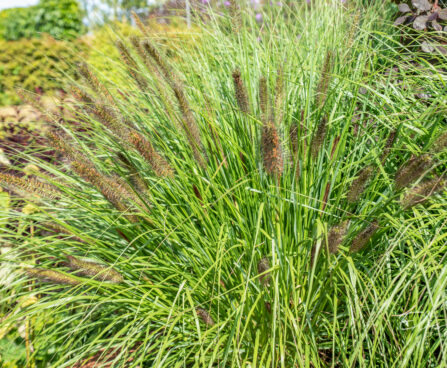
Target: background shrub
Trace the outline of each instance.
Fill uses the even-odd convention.
[[[107,83],[118,83],[123,82],[122,77],[126,77],[117,73],[117,68],[116,64],[120,59],[120,55],[115,45],[117,33],[126,38],[139,35],[138,30],[127,22],[113,22],[110,27],[103,27],[96,30],[93,34],[83,37],[83,41],[88,47],[89,52],[86,61],[100,72],[100,78]],[[197,42],[200,32],[199,28],[193,27],[188,29],[182,19],[177,17],[172,19],[170,24],[159,24],[154,20],[150,20],[147,29],[148,33],[161,44],[166,45],[169,52],[167,56],[177,63],[182,62],[177,51],[180,48],[187,50],[193,44]]]
[[[4,39],[9,40],[17,40],[23,38],[27,38],[40,37],[42,33],[47,33],[57,39],[72,39],[77,37],[84,32],[83,18],[84,14],[77,0],[42,0],[35,6],[24,8],[16,8],[3,11],[0,17],[0,30]]]
[[[15,89],[19,87],[34,91],[37,89],[46,93],[51,93],[58,89],[63,88],[63,77],[72,74],[72,64],[81,60],[84,55],[85,47],[81,42],[72,44],[62,41],[58,41],[49,36],[45,36],[39,39],[25,39],[18,41],[4,41],[0,40],[0,105],[17,104],[20,100],[16,93]]]

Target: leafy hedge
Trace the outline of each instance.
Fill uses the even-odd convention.
[[[122,82],[122,78],[128,78],[128,75],[118,75],[116,68],[116,61],[120,60],[120,56],[115,44],[117,36],[127,38],[139,35],[137,29],[126,22],[115,22],[109,27],[100,28],[90,36],[83,37],[83,41],[88,45],[89,53],[87,61],[90,65],[100,73],[100,77],[105,83],[110,82],[118,84]],[[147,31],[158,43],[166,46],[169,51],[167,55],[171,60],[175,59],[175,63],[182,62],[178,58],[178,54],[175,50],[190,48],[193,42],[196,42],[201,33],[198,28],[193,27],[188,29],[181,18],[172,18],[170,24],[160,24],[153,20],[149,22],[146,27]]]
[[[63,88],[62,77],[66,74],[73,74],[73,64],[81,60],[85,53],[85,47],[82,42],[70,43],[62,41],[57,41],[49,36],[45,36],[39,39],[25,39],[18,41],[4,41],[0,40],[0,105],[7,105],[16,104],[20,101],[15,92],[17,87],[22,87],[28,90],[34,90],[38,89],[46,93]]]
[[[64,88],[62,75],[74,76],[75,72],[73,66],[81,60],[86,61],[100,72],[102,78],[118,84],[124,75],[120,76],[116,72],[113,61],[119,60],[119,54],[114,45],[115,34],[108,28],[100,28],[92,35],[88,35],[73,41],[58,41],[47,35],[37,39],[23,39],[16,41],[8,41],[0,40],[0,105],[17,105],[20,101],[14,90],[18,87],[33,91],[38,89],[47,94]],[[172,50],[186,48],[199,33],[196,29],[186,30],[181,24],[161,25],[152,22],[147,30],[160,42],[168,46]],[[112,25],[115,32],[127,37],[137,34],[135,28],[128,24],[118,22]],[[173,53],[170,57],[174,57],[175,53]]]
[[[77,0],[40,0],[38,4],[30,7],[9,9],[0,13],[0,37],[6,40],[18,40],[24,38],[33,38],[40,37],[43,33],[47,33],[57,39],[74,39],[83,33],[85,29],[83,22],[83,12]]]

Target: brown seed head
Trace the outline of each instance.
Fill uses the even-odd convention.
[[[297,179],[300,175],[300,167],[298,155],[299,147],[299,142],[298,127],[296,124],[292,124],[289,129],[289,135],[290,147],[292,154],[292,162],[295,166],[296,174]]]
[[[36,196],[39,198],[55,199],[60,198],[61,194],[57,190],[55,187],[46,183],[43,183],[33,178],[24,178],[9,174],[4,173],[0,173],[0,185],[6,187],[19,195],[29,195]]]
[[[78,71],[79,73],[93,90],[97,93],[100,94],[107,99],[109,103],[113,105],[115,104],[114,100],[112,96],[106,87],[101,83],[97,77],[91,70],[87,63],[81,62],[78,66]]]
[[[81,275],[90,276],[98,280],[103,281],[109,281],[113,283],[119,283],[123,281],[122,275],[115,270],[110,268],[110,267],[93,262],[81,260],[73,256],[67,255],[68,265],[71,269],[75,270],[79,270]]]
[[[434,143],[432,150],[432,152],[437,153],[439,153],[443,151],[447,146],[447,132],[445,132],[445,133],[439,136]]]
[[[382,165],[383,165],[391,150],[391,149],[393,146],[397,136],[397,130],[392,130],[394,131],[391,131],[386,142],[383,153],[381,159],[381,161]]]
[[[337,253],[340,245],[343,241],[346,234],[349,222],[350,221],[345,221],[341,223],[332,227],[329,231],[328,236],[328,245],[329,253],[333,254]]]
[[[328,89],[331,77],[331,74],[330,74],[332,66],[333,52],[331,51],[327,51],[324,62],[322,70],[321,75],[317,88],[317,107],[319,108],[323,107],[326,101]]]
[[[347,197],[348,202],[353,203],[357,202],[363,192],[364,192],[366,183],[368,182],[372,175],[374,171],[374,166],[370,165],[361,170],[357,178],[352,183],[349,191]]]
[[[313,158],[317,158],[320,151],[324,142],[326,136],[327,126],[327,118],[324,116],[321,121],[317,128],[317,130],[313,139],[311,143],[311,155]]]
[[[183,118],[182,123],[183,129],[190,145],[192,149],[194,158],[202,168],[206,168],[206,154],[204,151],[200,135],[199,127],[191,110],[185,94],[183,86],[178,77],[166,61],[164,57],[160,54],[155,46],[148,40],[144,40],[141,45],[152,59],[157,63],[162,73],[176,96]]]
[[[230,0],[230,4],[229,8],[230,18],[232,22],[232,27],[233,33],[237,35],[240,31],[242,26],[243,21],[242,20],[242,12],[236,0]]]
[[[148,87],[148,83],[142,75],[140,70],[135,60],[134,60],[125,44],[121,41],[117,41],[116,46],[119,51],[121,57],[123,61],[126,65],[129,73],[143,92],[147,91]]]
[[[173,170],[170,166],[168,162],[155,150],[150,142],[143,136],[139,133],[133,132],[130,137],[130,142],[137,150],[146,160],[157,175],[163,177],[173,177]]]
[[[418,204],[421,204],[428,200],[431,196],[444,189],[447,185],[447,181],[438,177],[435,178],[422,183],[405,195],[401,202],[402,206],[405,210],[410,208]]]
[[[240,109],[243,113],[249,114],[250,110],[247,90],[242,80],[240,69],[239,71],[238,69],[234,71],[232,75],[235,92],[236,100]]]
[[[270,265],[269,260],[267,257],[263,257],[259,262],[257,266],[258,274],[259,276],[260,274],[260,280],[262,285],[267,286],[270,284],[271,278],[270,272],[266,271],[270,270]]]
[[[119,211],[125,213],[127,212],[129,206],[125,204],[126,201],[133,200],[133,196],[130,195],[115,181],[99,172],[95,167],[86,165],[75,160],[71,165],[73,169],[78,175],[91,184]],[[128,214],[125,216],[131,221],[135,223],[139,222],[138,217]]]
[[[360,251],[369,241],[379,228],[379,225],[377,220],[376,220],[372,223],[356,236],[353,240],[350,247],[350,251],[353,253]]]
[[[205,309],[201,308],[197,308],[196,311],[197,314],[207,326],[214,326],[215,324],[215,323],[210,314]]]
[[[131,13],[133,20],[134,18],[135,23],[142,33],[147,37],[149,37],[150,36],[148,31],[146,27],[142,22],[139,16],[133,11]]]
[[[123,163],[124,167],[130,172],[130,176],[129,178],[131,182],[137,190],[141,193],[148,193],[148,189],[149,189],[146,183],[135,166],[125,155],[120,152],[119,151],[118,156],[119,160]]]
[[[57,271],[40,269],[35,268],[25,269],[26,273],[31,276],[42,280],[60,284],[75,285],[79,285],[80,281],[75,278],[71,276]]]
[[[396,189],[400,189],[406,187],[410,185],[420,178],[433,164],[432,158],[428,154],[424,154],[419,156],[412,158],[399,169],[395,177],[395,181]]]
[[[279,134],[277,128],[272,124],[268,124],[263,127],[262,136],[262,145],[263,161],[264,167],[267,173],[277,176],[278,178],[281,177],[283,170],[283,157]]]

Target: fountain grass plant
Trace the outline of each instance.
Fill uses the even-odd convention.
[[[447,263],[445,180],[445,112],[443,55],[435,68],[419,55],[410,53],[400,43],[383,2],[366,7],[350,6],[335,1],[266,8],[261,25],[244,5],[233,5],[227,15],[212,14],[188,49],[163,49],[136,18],[142,32],[140,38],[116,39],[123,63],[113,65],[127,83],[116,85],[86,64],[78,66],[85,84],[73,83],[79,125],[73,130],[56,119],[51,144],[65,159],[63,166],[34,161],[41,168],[32,181],[1,175],[1,181],[11,190],[32,192],[22,200],[33,204],[35,211],[8,213],[11,224],[20,222],[20,233],[5,232],[2,240],[9,243],[15,256],[15,295],[5,294],[2,301],[10,310],[2,319],[2,327],[25,318],[29,321],[30,363],[39,350],[51,347],[50,367],[102,366],[113,367],[446,367]],[[166,60],[166,52],[177,54],[175,66]],[[414,97],[419,91],[432,96],[428,102]],[[33,303],[20,303],[32,297]]]

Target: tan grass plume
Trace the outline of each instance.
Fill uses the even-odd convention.
[[[70,255],[67,255],[68,265],[71,269],[79,271],[79,274],[86,276],[90,276],[100,281],[108,281],[114,283],[119,283],[123,281],[123,277],[120,273],[113,269],[108,266],[93,262],[89,261],[82,260]]]
[[[150,40],[145,40],[140,44],[143,48],[157,64],[174,93],[178,102],[182,115],[182,126],[193,152],[193,156],[201,167],[206,167],[206,155],[204,151],[199,129],[195,118],[191,110],[184,91],[184,88],[178,76],[177,76],[164,58]]]
[[[414,157],[407,161],[397,172],[395,176],[395,183],[397,190],[410,185],[423,176],[426,171],[432,166],[433,162],[432,158],[427,154],[422,154],[422,155]]]
[[[82,282],[67,274],[62,273],[57,271],[41,269],[33,268],[29,268],[24,271],[30,276],[40,279],[44,281],[52,282],[57,284],[78,285]]]
[[[437,177],[432,179],[424,182],[414,188],[407,193],[404,197],[401,202],[403,209],[409,209],[418,204],[422,204],[428,200],[431,196],[441,191],[445,188],[447,184],[447,180]]]
[[[369,241],[379,228],[379,224],[377,220],[375,220],[356,236],[353,240],[350,247],[350,251],[353,253],[357,252],[364,248],[364,247]]]
[[[249,114],[250,110],[250,106],[248,97],[248,93],[246,88],[243,82],[241,77],[241,73],[239,69],[237,69],[233,71],[232,75],[235,92],[235,95],[237,103],[240,109],[243,113]]]

